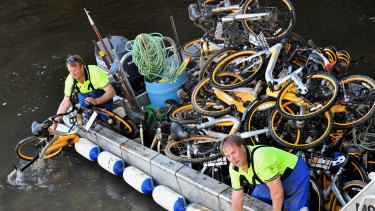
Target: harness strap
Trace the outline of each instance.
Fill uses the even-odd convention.
[[[254,161],[253,157],[256,150],[263,147],[267,147],[262,145],[260,146],[258,146],[254,148],[251,152],[250,159],[250,164],[252,168],[253,173],[252,182],[255,186],[256,183],[254,182],[257,181],[261,184],[264,184],[264,182],[259,178],[254,169]]]
[[[90,90],[95,90],[94,86],[92,84],[90,79],[90,75],[88,65],[85,65],[84,70],[85,75],[85,79],[87,78],[89,82],[88,86]],[[71,91],[70,100],[72,100],[72,97],[74,93],[74,90],[77,94],[78,93],[80,92],[78,87],[77,85],[78,81],[77,80],[73,78],[73,83]]]

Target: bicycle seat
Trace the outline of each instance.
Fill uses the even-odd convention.
[[[37,136],[41,135],[44,129],[46,128],[47,124],[38,122],[39,121],[34,121],[32,124],[31,128],[32,132],[33,135]]]
[[[184,129],[182,124],[178,122],[172,122],[170,130],[171,134],[172,137],[174,141],[178,141],[184,139],[184,138],[188,138],[190,136]]]

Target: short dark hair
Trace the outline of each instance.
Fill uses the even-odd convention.
[[[224,148],[228,143],[237,145],[238,147],[245,146],[246,146],[246,142],[238,135],[230,135],[223,139],[223,140],[220,145],[220,151],[222,155],[224,155],[223,150]]]

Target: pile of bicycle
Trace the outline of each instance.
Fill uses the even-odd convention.
[[[344,50],[336,50],[334,46],[318,47],[311,40],[307,42],[299,35],[291,31],[295,18],[294,8],[289,1],[261,1],[249,0],[238,5],[231,5],[229,1],[219,2],[198,0],[198,3],[189,5],[189,15],[192,21],[206,32],[202,38],[186,43],[182,48],[183,55],[191,57],[193,62],[190,67],[190,80],[179,91],[180,102],[170,107],[168,115],[170,124],[160,124],[155,136],[163,145],[159,149],[172,159],[188,164],[197,170],[229,184],[226,162],[219,150],[220,141],[229,134],[238,134],[250,144],[275,146],[297,154],[305,159],[312,170],[311,210],[337,210],[343,206],[369,182],[368,173],[375,170],[374,142],[375,81],[368,76],[347,74],[353,67],[361,63],[362,58],[354,59]]]
[[[62,115],[76,113],[70,120],[82,130],[88,130],[77,123],[77,116],[90,116],[95,112],[110,120],[102,124],[132,139],[139,139],[142,144],[156,150],[172,159],[187,164],[198,171],[230,185],[227,160],[220,154],[219,147],[221,140],[231,134],[238,134],[250,145],[265,145],[278,147],[299,155],[304,159],[311,169],[310,210],[338,210],[351,200],[370,180],[368,174],[375,170],[375,82],[372,78],[364,75],[351,75],[347,73],[361,62],[362,58],[354,59],[344,50],[336,50],[334,46],[318,47],[311,40],[307,42],[299,35],[291,31],[295,22],[295,12],[290,0],[267,1],[257,0],[244,0],[236,4],[232,1],[198,0],[188,8],[190,19],[205,32],[202,38],[186,43],[181,49],[183,55],[190,58],[190,63],[186,69],[190,78],[178,91],[180,102],[167,100],[165,114],[155,115],[155,111],[144,109],[136,112],[125,109],[126,116],[93,106],[86,109],[79,108]],[[52,136],[47,128],[55,122],[54,116],[41,123],[33,123],[33,136],[27,138],[18,143],[15,150],[19,158],[32,161],[20,169],[25,169],[40,157],[44,159],[56,156],[62,149],[78,140],[77,128],[60,136]]]

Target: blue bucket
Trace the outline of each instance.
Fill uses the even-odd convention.
[[[178,101],[180,100],[178,96],[177,97],[177,92],[180,86],[186,83],[188,79],[188,76],[185,70],[180,75],[167,81],[159,83],[151,83],[146,80],[145,81],[146,88],[149,98],[154,109],[162,107],[166,107],[164,102],[169,99],[172,99]]]

